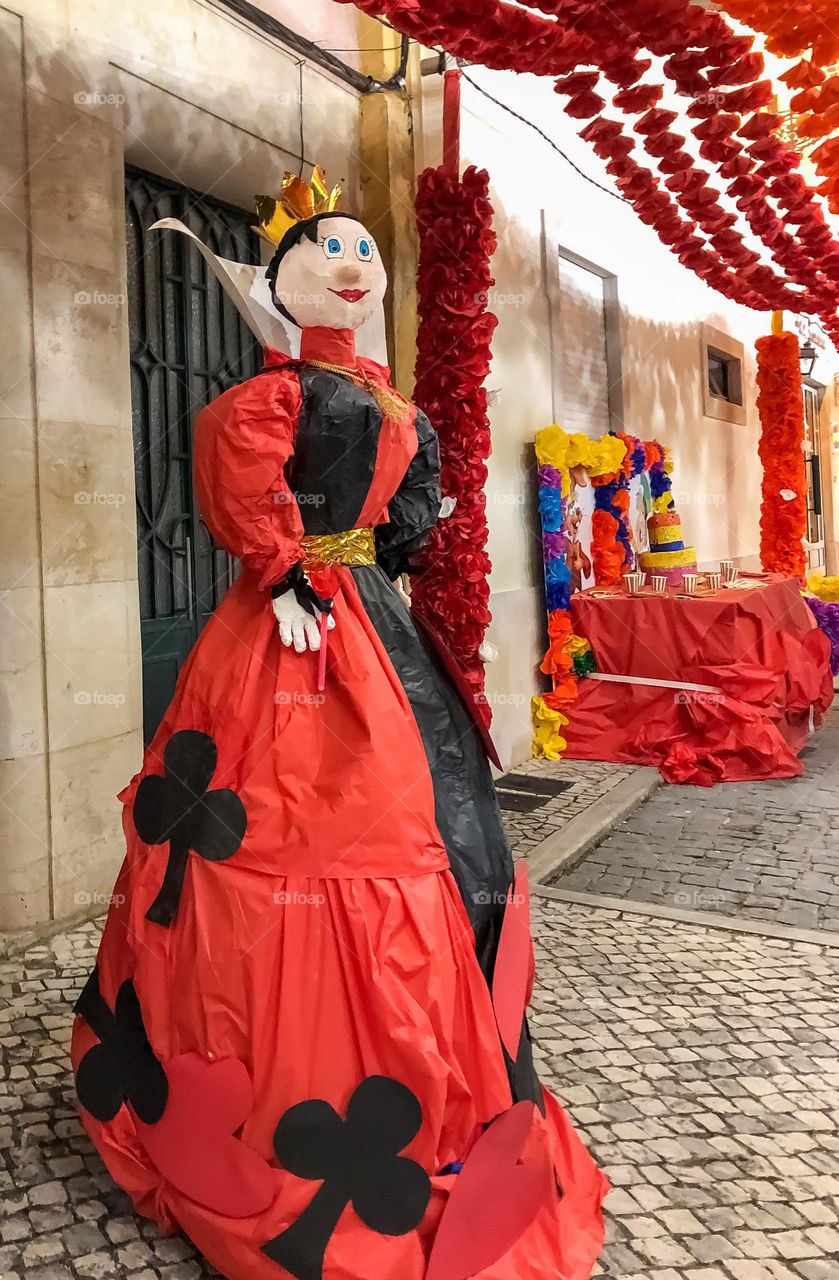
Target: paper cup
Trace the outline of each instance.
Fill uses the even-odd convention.
[[[644,575],[639,572],[632,572],[625,575],[626,588],[629,593],[636,593],[640,591],[643,585],[644,579]]]
[[[740,572],[739,568],[735,566],[731,566],[726,578],[726,581],[730,582],[734,582],[738,580],[740,576]]]
[[[729,581],[734,574],[735,570],[733,562],[729,560],[720,561],[720,570],[722,581]]]
[[[693,572],[687,572],[683,574],[682,586],[686,594],[696,594],[698,579],[698,574]]]
[[[666,591],[668,580],[666,575],[656,574],[651,575],[651,583],[653,590],[659,593],[663,593]]]
[[[713,591],[719,591],[721,584],[721,572],[719,571],[707,572],[705,576],[707,587]]]

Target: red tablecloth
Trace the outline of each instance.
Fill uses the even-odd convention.
[[[668,781],[712,785],[716,782],[793,776],[803,772],[798,756],[813,725],[819,725],[834,696],[829,661],[830,647],[793,580],[773,574],[749,589],[727,589],[694,598],[650,593],[632,597],[619,588],[607,596],[585,591],[571,597],[573,632],[590,640],[599,672],[633,678],[628,684],[588,678],[580,682],[579,696],[569,713],[567,757],[656,765]],[[672,683],[706,686],[701,690],[673,688]],[[671,681],[670,687],[657,686],[644,680]]]

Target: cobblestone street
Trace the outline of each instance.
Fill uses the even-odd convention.
[[[602,801],[616,786],[635,772],[633,767],[601,762],[563,760],[560,767],[555,762],[533,759],[518,767],[497,782],[505,828],[508,838],[516,856],[525,856],[551,834],[562,829],[569,821]],[[535,786],[544,779],[550,785],[560,785],[563,789],[529,811],[519,812],[504,807],[510,798],[509,786],[526,783]]]
[[[839,930],[839,709],[833,708],[804,756],[805,772],[798,779],[724,785],[711,789],[683,786],[664,787],[570,871],[558,874],[549,881],[563,889],[703,911],[806,929]]]
[[[534,910],[540,969],[533,1014],[543,1077],[553,1086],[615,1186],[607,1201],[608,1243],[594,1275],[625,1280],[836,1280],[839,1251],[839,1123],[836,1110],[839,1069],[839,952],[667,922],[536,898]],[[0,1227],[0,1275],[6,1280],[123,1280],[198,1280],[212,1274],[183,1238],[162,1239],[151,1225],[135,1218],[124,1195],[114,1187],[78,1125],[66,1059],[71,1005],[93,962],[97,930],[89,924],[0,964],[0,1043],[4,1066],[0,1110],[4,1210]]]

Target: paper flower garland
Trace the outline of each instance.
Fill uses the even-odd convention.
[[[628,525],[629,483],[632,476],[648,472],[655,510],[667,509],[670,499],[670,454],[656,441],[644,442],[629,434],[609,434],[595,440],[581,434],[569,434],[555,424],[538,431],[535,444],[539,482],[538,502],[542,521],[549,645],[540,669],[552,678],[552,692],[532,697],[531,706],[534,733],[532,747],[534,757],[557,760],[568,745],[561,731],[570,721],[565,713],[577,697],[579,680],[597,669],[590,642],[572,632],[570,609],[571,574],[566,561],[567,541],[564,530],[565,500],[570,491],[573,469],[583,467],[595,489],[595,508],[592,519],[592,555],[596,585],[605,586],[620,582],[623,568],[633,554]]]
[[[760,310],[786,309],[819,316],[831,336],[839,343],[839,247],[828,227],[818,195],[796,170],[801,158],[774,134],[782,119],[767,110],[774,98],[773,86],[763,77],[763,59],[748,35],[737,35],[720,13],[686,0],[612,0],[585,4],[540,0],[541,15],[506,0],[455,7],[447,0],[355,0],[360,7],[422,43],[487,67],[552,76],[568,115],[585,123],[580,134],[603,160],[619,191],[683,264],[724,295],[741,304]],[[656,106],[668,87],[691,102],[686,111],[700,159],[684,146],[687,138],[673,129],[677,116]],[[827,173],[839,166],[839,140],[829,139],[820,158]],[[769,266],[743,238],[743,223],[779,269]],[[833,128],[836,86],[831,80],[823,118]],[[764,13],[780,7],[780,0],[750,0],[749,8]],[[607,115],[607,102],[621,114],[617,119]],[[831,178],[822,194],[834,199]],[[647,82],[647,73],[660,75],[662,83]],[[727,195],[738,212],[720,202]]]
[[[798,339],[793,333],[779,332],[758,339],[757,402],[761,425],[759,454],[763,467],[761,515],[761,560],[764,570],[802,577],[806,571],[806,558],[803,542],[807,530],[805,461],[803,452],[804,432],[804,410]]]
[[[818,170],[827,180],[819,190],[827,197],[832,212],[839,214],[839,76],[835,67],[839,62],[839,30],[835,0],[808,0],[808,4],[792,3],[787,0],[722,0],[722,7],[733,17],[766,34],[766,49],[783,58],[801,58],[781,78],[796,92],[791,101],[791,110],[802,115],[796,125],[801,136],[822,142],[810,154]]]
[[[497,321],[487,309],[487,294],[493,283],[489,263],[496,241],[491,227],[492,209],[488,199],[488,174],[471,167],[459,179],[439,169],[428,169],[420,176],[416,201],[420,248],[417,283],[420,324],[417,343],[415,400],[426,412],[438,433],[441,453],[441,485],[444,494],[457,500],[453,513],[438,522],[412,589],[412,602],[454,654],[472,690],[476,707],[488,722],[489,710],[484,697],[484,665],[478,653],[490,618],[488,578],[491,564],[485,549],[488,534],[483,492],[487,476],[486,460],[491,450],[484,379],[489,369],[491,336]]]
[[[532,749],[535,757],[557,761],[567,745],[561,731],[570,721],[564,712],[576,698],[579,678],[594,667],[590,643],[572,632],[570,615],[571,573],[566,560],[567,541],[564,529],[566,497],[570,491],[570,469],[607,456],[613,465],[625,447],[611,436],[594,442],[582,435],[568,435],[555,425],[538,432],[536,443],[539,483],[538,501],[542,521],[545,582],[548,611],[549,646],[540,669],[552,679],[552,692],[532,697],[531,707],[534,730]]]

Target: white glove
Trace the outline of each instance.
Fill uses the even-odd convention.
[[[293,644],[296,652],[301,653],[308,649],[316,653],[320,648],[320,620],[322,615],[320,610],[315,609],[315,616],[306,611],[298,601],[294,590],[291,588],[271,600],[273,611],[278,621],[280,638],[283,645],[289,647]],[[328,630],[334,629],[335,625],[334,615],[330,614],[327,621]]]

